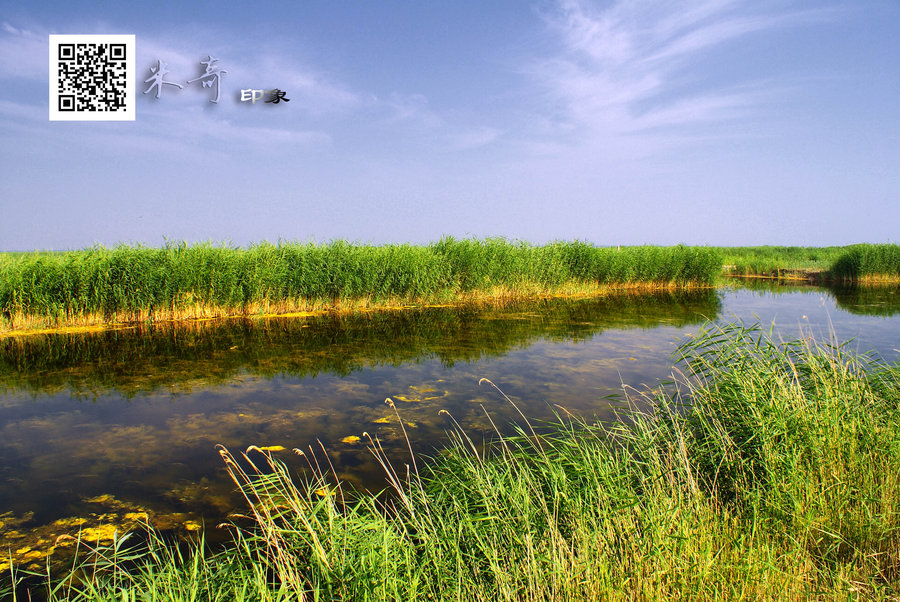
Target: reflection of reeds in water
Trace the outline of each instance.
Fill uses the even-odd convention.
[[[432,308],[303,319],[239,320],[146,326],[129,330],[79,334],[59,334],[0,339],[0,390],[47,394],[68,389],[77,394],[93,395],[115,391],[127,397],[163,389],[185,390],[228,382],[240,374],[268,377],[276,375],[307,377],[325,373],[343,376],[361,368],[435,358],[447,365],[501,355],[540,339],[577,340],[590,337],[610,328],[648,327],[664,323],[679,326],[696,323],[719,314],[720,300],[713,290],[614,295],[593,299],[509,303],[501,307],[475,305],[464,308]]]
[[[819,345],[809,340],[776,342],[756,329],[738,325],[704,332],[682,347],[685,370],[677,394],[656,393],[616,424],[592,424],[566,415],[537,435],[527,424],[515,435],[483,445],[451,422],[451,446],[426,467],[390,465],[375,439],[371,451],[382,461],[391,488],[386,496],[344,489],[320,454],[306,454],[316,476],[300,485],[270,455],[236,456],[222,449],[227,468],[245,496],[257,528],[238,532],[238,546],[214,560],[199,554],[176,568],[159,570],[187,584],[198,578],[205,594],[229,597],[238,582],[260,599],[427,600],[760,599],[885,598],[900,592],[900,368],[866,363],[835,345]],[[153,591],[156,572],[152,561],[126,576],[120,567],[95,575],[88,586],[117,600],[132,591]],[[234,571],[228,576],[213,573],[219,561]]]
[[[883,316],[887,317],[900,314],[900,285],[881,285],[833,287],[830,292],[835,298],[838,307],[853,314],[863,315]]]
[[[743,290],[759,291],[777,294],[784,294],[815,291],[833,297],[837,306],[843,310],[857,315],[892,316],[900,313],[900,285],[891,283],[848,283],[834,282],[819,285],[799,284],[794,282],[757,279],[741,279],[739,288]]]

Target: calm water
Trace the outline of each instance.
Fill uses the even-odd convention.
[[[36,559],[60,534],[106,525],[127,528],[146,514],[157,527],[179,531],[214,525],[243,508],[214,448],[219,443],[237,452],[250,445],[273,446],[275,456],[301,467],[289,449],[323,445],[344,481],[380,490],[385,482],[359,438],[366,432],[377,437],[402,466],[406,444],[396,414],[383,400],[392,397],[415,449],[427,454],[446,441],[447,419],[437,413],[445,409],[474,437],[489,433],[485,410],[500,424],[509,424],[515,412],[494,389],[477,381],[487,377],[519,404],[528,418],[549,419],[559,407],[586,416],[609,417],[622,400],[623,386],[646,389],[672,374],[672,353],[679,341],[709,320],[759,322],[789,339],[810,331],[820,339],[834,335],[862,352],[871,350],[892,363],[900,360],[900,289],[836,290],[764,286],[686,294],[669,294],[523,304],[505,308],[454,310],[444,308],[308,320],[286,319],[218,322],[174,327],[170,325],[82,335],[58,335],[0,340],[0,545]]]

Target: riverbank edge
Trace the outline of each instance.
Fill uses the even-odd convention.
[[[637,282],[595,285],[575,282],[562,287],[547,288],[536,285],[525,285],[516,288],[496,287],[487,291],[476,291],[433,298],[372,300],[368,299],[286,301],[254,304],[243,308],[232,308],[210,305],[198,305],[174,311],[164,310],[150,313],[120,314],[111,319],[98,314],[63,320],[31,315],[0,318],[0,339],[55,334],[78,334],[132,329],[140,325],[165,323],[188,324],[233,319],[309,318],[330,315],[451,307],[461,308],[497,306],[515,302],[560,299],[575,300],[623,294],[638,294],[670,291],[716,289],[726,286],[729,280],[754,280],[779,281],[816,286],[839,285],[872,287],[900,285],[900,277],[888,274],[851,279],[833,277],[828,270],[801,268],[779,268],[775,273],[731,273],[725,265],[718,284],[709,284],[704,282],[682,283]]]
[[[840,277],[835,276],[828,270],[812,268],[784,268],[756,273],[742,273],[733,271],[734,266],[725,265],[723,269],[722,277],[738,279],[760,279],[777,281],[781,280],[795,282],[802,282],[817,286],[828,285],[869,286],[900,285],[900,275],[882,274],[870,275],[856,278]]]
[[[306,300],[259,303],[240,308],[232,308],[209,305],[198,305],[173,311],[169,310],[156,311],[152,313],[120,314],[111,319],[98,314],[59,320],[43,316],[26,315],[0,320],[0,339],[52,334],[74,334],[133,329],[141,325],[166,323],[187,324],[233,319],[309,318],[318,316],[449,307],[459,308],[500,306],[515,302],[561,299],[576,300],[626,294],[639,294],[672,291],[709,290],[718,287],[704,282],[685,283],[632,282],[600,285],[581,283],[572,283],[564,286],[549,288],[538,285],[523,285],[515,288],[501,287],[452,295],[414,299],[397,298],[380,300],[367,299]]]

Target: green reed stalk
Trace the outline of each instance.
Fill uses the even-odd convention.
[[[900,245],[892,244],[859,244],[848,247],[833,263],[830,271],[835,279],[850,281],[885,281],[896,282],[900,281]]]
[[[558,242],[540,246],[500,239],[455,239],[448,237],[431,245],[360,245],[338,240],[327,244],[263,243],[244,249],[203,245],[170,244],[162,249],[123,246],[53,254],[25,254],[0,262],[0,319],[9,324],[27,317],[45,318],[59,324],[97,317],[107,322],[139,320],[209,309],[226,313],[245,313],[256,308],[342,303],[363,300],[437,301],[477,292],[489,294],[496,288],[512,291],[559,288],[570,283],[594,285],[641,284],[667,285],[710,284],[721,266],[716,251],[700,247],[652,247],[602,248],[579,242]]]

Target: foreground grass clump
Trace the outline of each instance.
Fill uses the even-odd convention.
[[[90,324],[239,314],[299,311],[339,306],[380,305],[409,302],[436,302],[482,296],[518,297],[544,293],[565,292],[580,287],[593,292],[599,287],[636,284],[654,286],[711,284],[721,265],[717,252],[705,247],[650,247],[602,248],[581,242],[558,242],[540,246],[500,239],[458,240],[448,237],[428,246],[398,245],[361,245],[338,241],[326,244],[266,243],[245,249],[199,245],[174,244],[161,249],[122,246],[61,253],[10,254],[0,262],[0,329],[28,325]]]
[[[850,246],[835,260],[830,269],[832,277],[839,280],[862,282],[900,282],[900,245],[892,244],[859,244]]]
[[[227,467],[247,499],[256,527],[220,559],[197,556],[179,563],[165,560],[169,573],[189,582],[204,570],[204,599],[228,599],[241,582],[260,599],[375,600],[818,599],[876,598],[900,596],[900,366],[887,366],[846,354],[842,348],[805,341],[778,343],[754,328],[735,326],[703,332],[683,347],[686,370],[673,392],[632,400],[634,409],[617,424],[601,425],[567,417],[536,432],[526,422],[517,435],[481,445],[455,427],[451,446],[425,467],[414,455],[403,468],[390,464],[376,441],[371,446],[384,465],[390,488],[382,495],[344,491],[323,456],[306,455],[318,476],[298,487],[282,464],[268,457],[260,466],[222,450]],[[69,600],[83,599],[78,592],[104,592],[98,599],[129,599],[130,592],[153,592],[157,582],[152,564],[126,577],[115,570],[65,590]],[[227,561],[230,573],[220,574],[213,568]]]
[[[133,536],[119,537],[113,544],[98,548],[84,547],[84,553],[63,579],[6,568],[6,579],[0,582],[0,600],[38,602],[141,602],[145,601],[176,602],[249,602],[293,600],[286,596],[280,596],[265,574],[254,574],[255,567],[246,561],[250,553],[238,538],[236,548],[226,553],[210,553],[202,540],[180,546],[163,540],[156,534],[150,532],[148,540],[134,546]]]

